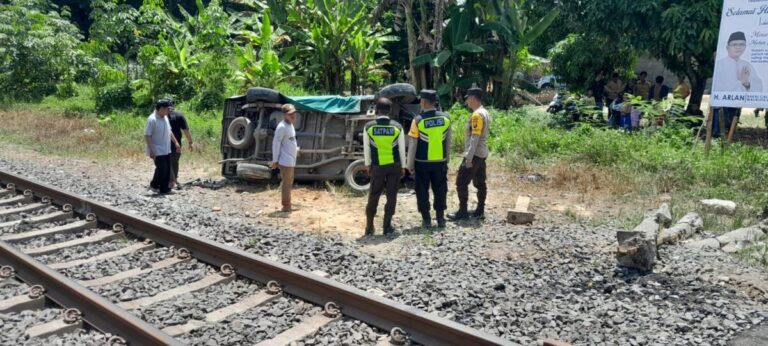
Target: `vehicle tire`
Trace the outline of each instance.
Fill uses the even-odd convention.
[[[268,180],[272,178],[272,170],[268,167],[263,165],[247,163],[240,163],[237,165],[236,172],[237,176],[242,179],[247,181],[251,181]]]
[[[358,160],[353,162],[347,167],[345,171],[344,178],[345,184],[353,190],[357,192],[363,193],[368,191],[370,187],[370,178],[366,172],[364,171],[365,167],[365,160]]]
[[[281,100],[282,98],[280,93],[272,89],[265,88],[259,87],[249,88],[246,95],[246,102],[252,103],[262,101],[260,102],[278,103],[282,103]]]
[[[248,149],[253,143],[254,139],[253,135],[254,127],[253,123],[247,117],[238,117],[231,122],[227,130],[227,139],[229,144],[236,149]]]
[[[552,85],[553,84],[547,83],[545,83],[545,85],[544,83],[540,89],[543,90],[550,90],[554,89]]]
[[[416,100],[418,94],[414,86],[410,84],[404,83],[398,83],[389,85],[381,89],[378,94],[379,97],[385,97],[389,99],[394,103],[403,104],[408,104]]]

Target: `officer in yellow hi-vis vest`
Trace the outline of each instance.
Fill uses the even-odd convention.
[[[406,158],[405,153],[405,141],[402,126],[397,122],[389,118],[392,108],[392,102],[385,98],[380,98],[377,103],[376,108],[377,119],[368,123],[364,126],[363,140],[364,144],[364,155],[366,168],[371,179],[366,214],[367,221],[364,235],[374,235],[374,220],[381,194],[385,192],[387,200],[384,211],[383,231],[386,236],[395,232],[391,222],[396,208],[396,200],[401,178],[403,177]]]
[[[434,90],[422,90],[420,94],[422,113],[413,120],[409,134],[408,168],[415,175],[418,210],[422,216],[422,227],[431,228],[431,222],[429,192],[430,185],[433,191],[434,199],[433,207],[436,213],[437,226],[441,228],[446,226],[445,216],[447,188],[447,175],[451,136],[451,122],[448,114],[436,110],[437,94]]]
[[[486,159],[489,154],[487,143],[490,132],[491,118],[490,114],[482,105],[483,90],[474,86],[467,91],[466,104],[473,112],[466,126],[464,157],[456,179],[456,185],[459,202],[459,210],[455,213],[447,215],[451,219],[457,221],[467,219],[471,216],[484,219],[485,202],[487,193],[486,176]],[[468,187],[471,181],[477,190],[477,208],[470,213],[467,208],[469,193]]]

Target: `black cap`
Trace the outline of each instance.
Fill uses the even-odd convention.
[[[162,99],[156,102],[155,109],[167,108],[172,106],[172,102],[170,100],[166,99]]]
[[[474,96],[478,98],[479,99],[481,99],[484,93],[483,90],[477,87],[473,87],[469,89],[468,89],[465,96],[465,99],[469,97],[470,96]]]
[[[739,31],[740,32],[735,32],[731,34],[728,40],[729,45],[732,41],[746,41],[746,37],[744,33]]]
[[[437,102],[438,98],[437,96],[437,92],[434,90],[427,89],[423,89],[420,93],[420,98],[428,100],[432,102]]]

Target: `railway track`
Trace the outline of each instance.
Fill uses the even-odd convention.
[[[0,172],[0,323],[5,315],[43,311],[44,322],[26,327],[24,339],[33,339],[75,331],[100,334],[99,339],[110,345],[166,345],[199,344],[209,335],[229,335],[228,344],[269,345],[312,344],[323,341],[331,325],[358,320],[378,331],[376,341],[361,342],[359,333],[351,332],[353,342],[382,345],[422,344],[429,345],[510,345],[507,341],[388,299],[237,249],[220,244],[120,210],[116,208],[5,172]],[[238,316],[253,323],[228,323]],[[177,311],[195,311],[188,314],[177,314],[170,305],[174,305]]]

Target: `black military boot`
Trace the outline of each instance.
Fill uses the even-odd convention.
[[[455,221],[465,220],[469,218],[470,215],[467,211],[467,203],[465,200],[461,200],[461,198],[460,198],[458,211],[454,213],[448,214],[448,219]]]
[[[384,235],[390,235],[395,233],[395,229],[392,225],[392,216],[390,215],[386,215],[384,216],[383,227],[383,231]]]
[[[444,215],[444,211],[437,211],[436,213],[437,227],[440,228],[445,228],[446,226],[446,220]]]
[[[484,211],[484,204],[480,203],[478,203],[477,208],[473,211],[471,212],[471,216],[476,218],[483,219],[485,218]]]
[[[428,214],[430,213],[426,213],[422,214],[422,228],[426,229],[430,229],[432,227],[431,224],[431,216]]]
[[[371,236],[374,235],[375,230],[373,217],[367,217],[365,232],[366,237],[367,236]]]
[[[460,206],[459,210],[457,212],[453,213],[447,215],[448,219],[455,221],[465,220],[469,218],[470,216],[468,212],[467,211],[466,205],[464,206]]]

